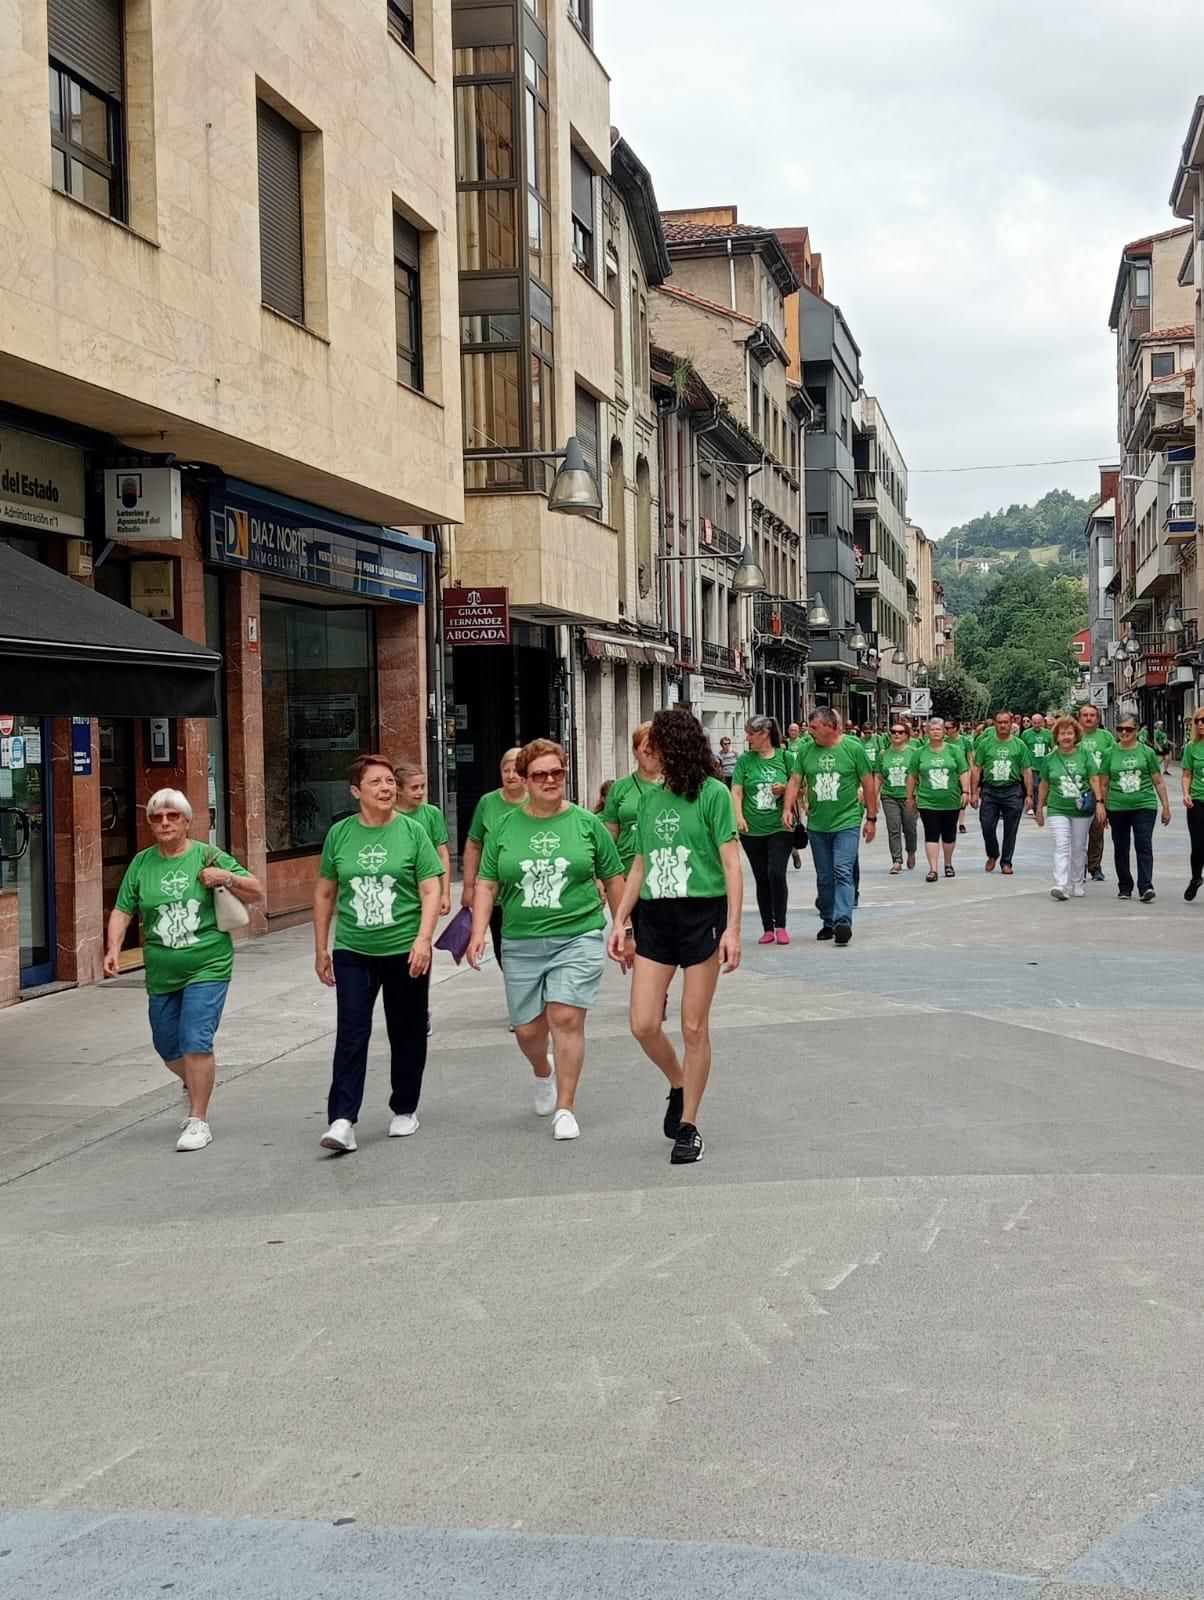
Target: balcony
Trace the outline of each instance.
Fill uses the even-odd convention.
[[[704,518],[701,525],[698,543],[698,554],[703,555],[712,553],[738,559],[742,551],[742,545],[738,536],[730,533]]]
[[[1137,598],[1154,598],[1165,594],[1178,584],[1180,572],[1176,549],[1164,540],[1159,540],[1152,551],[1143,559],[1137,568],[1134,580],[1134,593]]]
[[[875,552],[865,552],[860,556],[856,574],[856,591],[858,595],[872,595],[879,591],[879,558]]]
[[[761,646],[772,648],[776,645],[788,647],[805,653],[809,645],[810,637],[806,609],[797,603],[786,599],[766,597],[757,599],[754,606],[754,630]]]
[[[694,651],[694,643],[691,637],[683,635],[680,638],[678,660],[683,666],[694,666],[696,662]]]
[[[746,680],[747,675],[740,658],[740,652],[727,645],[703,640],[701,646],[703,672],[719,672],[736,676]]]
[[[1196,512],[1194,500],[1182,500],[1170,503],[1165,522],[1167,544],[1176,546],[1193,543],[1196,535]]]

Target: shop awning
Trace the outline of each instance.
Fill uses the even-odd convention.
[[[0,543],[0,711],[42,715],[183,717],[215,715],[215,693],[220,655]]]
[[[583,633],[583,650],[588,659],[619,661],[649,665],[671,665],[674,659],[674,651],[668,643],[637,636],[614,635],[587,629]]]

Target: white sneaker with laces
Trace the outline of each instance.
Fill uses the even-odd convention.
[[[1051,898],[1057,901],[1066,901],[1069,897],[1065,889],[1056,886],[1050,890]]]
[[[1074,897],[1084,897],[1086,893],[1085,887],[1081,884],[1075,884],[1072,889],[1072,893]]]
[[[411,1135],[417,1131],[420,1125],[418,1117],[414,1112],[409,1114],[397,1114],[392,1117],[388,1132],[389,1137],[403,1137]]]
[[[557,1095],[557,1083],[554,1071],[548,1077],[542,1078],[536,1077],[534,1081],[534,1106],[537,1115],[543,1117],[550,1115],[556,1109]]]
[[[179,1153],[201,1150],[211,1143],[213,1136],[207,1121],[196,1117],[189,1117],[186,1122],[175,1147]]]
[[[565,1140],[574,1140],[579,1137],[580,1131],[578,1123],[573,1113],[566,1109],[561,1109],[555,1113],[552,1126],[553,1138],[558,1141]]]
[[[357,1148],[353,1125],[348,1119],[335,1119],[320,1142],[322,1147],[339,1153],[353,1153]]]

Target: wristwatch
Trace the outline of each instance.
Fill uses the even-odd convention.
[[[878,814],[871,815],[867,814],[866,819],[867,822],[875,823],[878,819]]]

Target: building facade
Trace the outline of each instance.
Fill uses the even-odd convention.
[[[909,608],[908,662],[913,681],[936,658],[936,596],[933,576],[934,544],[917,524],[908,519],[905,523],[908,553],[906,586]]]
[[[1117,641],[1113,584],[1116,567],[1116,508],[1119,492],[1120,466],[1101,467],[1099,497],[1086,522],[1089,652],[1087,694],[1108,727],[1113,723],[1114,681],[1113,655]]]
[[[364,747],[416,759],[427,751],[427,594],[434,541],[422,531],[462,516],[450,23],[446,8],[360,0],[301,12],[279,0],[250,7],[214,0],[199,30],[189,7],[45,0],[18,9],[0,111],[0,174],[8,200],[0,239],[0,539],[127,607],[221,650],[224,660],[213,718],[29,717],[20,704],[0,708],[20,747],[0,745],[0,805],[22,817],[29,848],[0,868],[0,1001],[41,983],[99,980],[104,923],[128,860],[148,841],[142,806],[153,789],[172,785],[190,795],[198,834],[233,850],[268,886],[252,929],[306,915],[323,832],[348,803],[344,767]]]
[[[858,675],[850,684],[850,715],[855,721],[879,723],[886,718],[890,706],[906,693],[909,682],[907,667],[893,660],[898,644],[906,646],[908,629],[906,519],[908,483],[905,462],[879,402],[861,390],[853,415],[854,490],[853,494],[856,620],[868,643]]]
[[[1204,417],[1199,386],[1195,390],[1194,436],[1190,456],[1182,455],[1177,489],[1190,489],[1190,495],[1176,504],[1176,521],[1183,530],[1179,551],[1183,569],[1183,608],[1185,623],[1176,665],[1176,676],[1185,682],[1186,710],[1204,705],[1204,663],[1199,630],[1204,608],[1204,532],[1201,528],[1197,467],[1204,458]],[[1170,201],[1173,214],[1188,221],[1190,246],[1180,268],[1180,285],[1191,292],[1195,374],[1204,374],[1204,128],[1204,96],[1200,96],[1194,107],[1175,176]],[[1194,525],[1194,537],[1188,537],[1188,524]]]
[[[752,615],[754,706],[786,723],[798,717],[806,699],[807,627],[803,598],[807,584],[801,468],[801,427],[808,408],[804,397],[789,384],[785,305],[798,288],[797,276],[775,233],[739,222],[735,206],[662,213],[674,278],[654,294],[651,307],[652,329],[658,347],[691,354],[729,420],[742,427],[759,448],[759,465],[748,470],[749,538],[766,578],[767,593],[754,604]],[[682,639],[682,671],[688,678],[702,670],[696,634]]]

